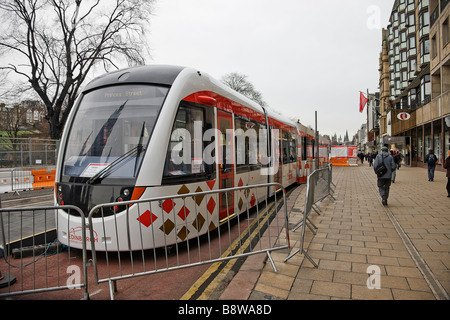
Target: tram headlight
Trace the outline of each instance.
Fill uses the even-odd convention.
[[[56,200],[58,204],[63,205],[64,205],[63,197],[62,192],[63,189],[61,185],[58,184],[56,188],[55,187],[56,191]]]

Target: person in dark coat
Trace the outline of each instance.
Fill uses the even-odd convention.
[[[450,197],[450,150],[446,152],[448,156],[445,161],[443,166],[446,170],[447,183],[446,187],[448,195],[447,197]]]
[[[387,170],[385,174],[381,176],[378,176],[377,181],[377,185],[379,189],[380,196],[382,197],[382,204],[387,206],[387,200],[389,196],[390,187],[391,183],[392,172],[396,169],[396,165],[392,156],[388,152],[388,147],[384,146],[381,153],[376,156],[374,164],[374,170],[376,173],[376,169],[380,163],[384,161]]]
[[[428,167],[428,177],[429,181],[434,181],[434,174],[436,166],[437,160],[438,160],[432,149],[430,148],[428,153],[425,158],[425,163],[427,163]]]

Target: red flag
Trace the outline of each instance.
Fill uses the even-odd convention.
[[[366,104],[369,99],[365,97],[363,93],[361,91],[360,93],[360,106],[359,110],[361,114],[362,113]]]

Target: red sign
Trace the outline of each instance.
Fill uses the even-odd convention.
[[[397,117],[400,120],[407,120],[411,118],[411,115],[409,113],[405,112],[402,112],[398,114]]]

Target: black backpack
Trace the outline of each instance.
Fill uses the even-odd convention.
[[[433,154],[429,154],[428,161],[428,165],[432,165],[431,166],[435,165],[437,161],[437,157]]]
[[[384,157],[382,154],[382,162],[379,164],[378,165],[376,169],[375,167],[375,172],[379,178],[380,177],[382,176],[387,172],[387,168],[384,162]]]

